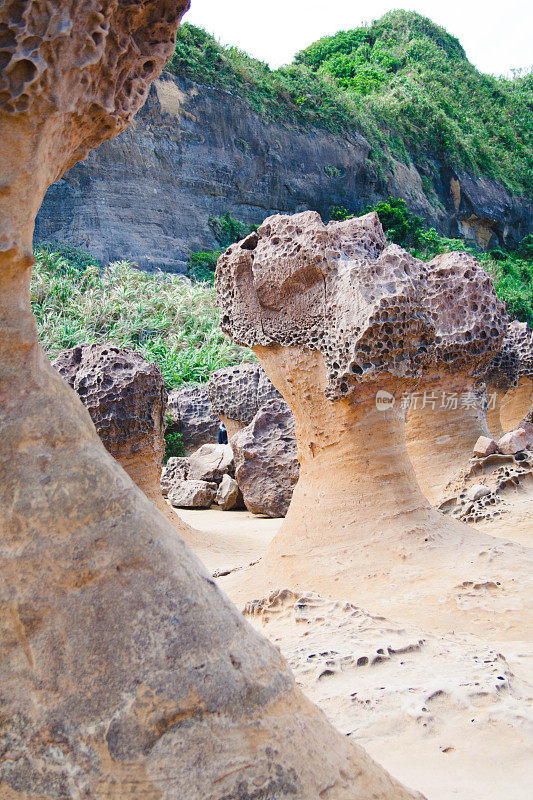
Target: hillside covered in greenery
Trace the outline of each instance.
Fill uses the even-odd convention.
[[[386,166],[390,155],[407,163],[411,157],[430,182],[436,162],[497,180],[519,195],[533,191],[533,73],[509,79],[484,75],[470,64],[460,43],[440,27],[415,12],[392,11],[370,25],[323,38],[299,53],[292,64],[275,70],[234,47],[224,47],[203,30],[187,24],[179,31],[176,50],[166,69],[177,75],[236,93],[263,116],[289,123],[320,126],[335,132],[354,130],[363,134],[372,145],[371,157],[379,170]]]

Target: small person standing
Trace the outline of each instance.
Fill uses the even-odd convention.
[[[227,430],[223,422],[221,422],[219,426],[218,435],[218,443],[221,444],[228,444],[228,439]]]

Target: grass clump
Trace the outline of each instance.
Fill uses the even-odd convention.
[[[173,417],[169,414],[167,416],[167,428],[165,432],[165,450],[163,460],[163,464],[166,464],[170,458],[177,457],[183,457],[185,453],[183,438],[182,433],[179,432],[173,429],[174,423]]]
[[[202,251],[191,254],[188,261],[187,269],[189,277],[194,281],[213,284],[217,261],[220,255],[232,244],[245,238],[248,234],[257,229],[257,226],[250,226],[231,216],[230,212],[226,212],[223,216],[209,218],[209,225],[221,249],[210,251]]]
[[[512,80],[481,74],[467,59],[460,42],[444,30],[416,12],[392,11],[371,24],[320,39],[299,53],[292,64],[275,70],[234,47],[224,47],[200,28],[187,24],[179,30],[176,49],[167,67],[174,74],[235,93],[263,116],[289,123],[319,126],[334,132],[357,130],[368,139],[378,175],[391,156],[408,163],[411,158],[426,172],[429,182],[437,159],[441,164],[494,178],[518,194],[533,191],[533,74],[516,75]],[[434,189],[428,183],[426,190],[431,195]]]
[[[62,349],[88,342],[107,343],[139,352],[149,361],[159,365],[169,390],[188,382],[205,382],[213,371],[239,363],[252,357],[249,350],[236,346],[222,333],[214,288],[208,283],[193,283],[175,275],[141,272],[127,262],[116,262],[105,269],[88,254],[65,247],[48,245],[35,247],[36,262],[31,283],[31,305],[38,324],[40,340],[48,355],[53,359]]]

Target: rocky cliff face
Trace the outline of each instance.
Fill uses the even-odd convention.
[[[148,100],[129,129],[112,141],[106,142],[49,189],[36,222],[35,241],[63,242],[87,249],[104,262],[130,258],[142,268],[184,272],[189,253],[218,247],[207,220],[229,210],[234,217],[256,225],[273,212],[289,213],[313,208],[327,218],[334,204],[358,210],[390,195],[406,199],[410,210],[428,219],[441,233],[473,237],[482,245],[517,242],[532,228],[533,202],[511,196],[501,185],[438,166],[439,179],[433,183],[436,197],[426,196],[421,175],[415,167],[397,163],[389,174],[380,177],[369,157],[370,145],[359,134],[340,136],[315,128],[306,129],[264,120],[237,97],[228,92],[199,86],[166,73],[152,86]]]

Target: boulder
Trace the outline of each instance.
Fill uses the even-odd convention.
[[[189,3],[184,0],[18,1],[0,4],[0,132],[0,442],[0,589],[2,609],[0,625],[0,797],[21,800],[77,797],[140,800],[216,800],[254,797],[407,800],[414,796],[335,729],[301,693],[278,650],[251,629],[176,531],[105,449],[80,398],[52,367],[39,345],[31,305],[32,228],[47,187],[101,143],[122,131],[145,100],[151,83],[174,52],[176,28]]]
[[[189,479],[220,483],[224,474],[233,474],[234,470],[234,456],[233,451],[230,445],[216,444],[206,444],[201,447],[189,457]]]
[[[488,496],[491,492],[490,488],[485,485],[481,484],[474,484],[467,489],[466,493],[466,497],[468,501],[474,502],[484,497]]]
[[[184,448],[185,455],[189,455],[204,444],[217,441],[219,422],[217,415],[213,412],[207,390],[204,386],[188,386],[181,389],[174,389],[169,393],[168,402],[168,414],[172,421],[169,424],[169,429],[181,434]]]
[[[247,427],[238,432],[231,441],[235,457],[235,477],[241,491],[247,509],[256,514],[264,514],[271,517],[282,517],[286,515],[299,474],[296,440],[294,434],[294,418],[288,405],[283,399],[273,399],[264,404]]]
[[[182,457],[173,457],[169,458],[162,471],[160,481],[162,495],[166,497],[172,489],[175,486],[187,479],[189,471],[189,459]]]
[[[222,479],[217,491],[215,500],[222,510],[230,510],[243,507],[243,498],[236,480],[226,473]]]
[[[498,448],[501,453],[505,455],[511,455],[527,449],[528,445],[528,437],[525,430],[523,428],[519,428],[506,434],[498,440]]]
[[[168,495],[168,499],[172,506],[180,508],[209,508],[214,501],[217,488],[216,484],[211,483],[201,480],[187,479],[175,484]]]
[[[212,374],[208,383],[208,390],[212,409],[225,424],[230,438],[240,429],[249,424],[261,406],[269,400],[280,396],[260,364],[254,363],[246,363],[240,365],[219,370]]]
[[[484,436],[480,436],[477,440],[474,446],[473,451],[474,455],[478,457],[486,457],[495,453],[498,451],[498,446],[496,442],[490,437]]]
[[[83,344],[61,352],[53,363],[59,373],[77,393],[88,411],[104,446],[124,468],[135,482],[161,510],[166,511],[161,495],[159,480],[165,447],[165,417],[167,398],[164,380],[158,365],[148,362],[139,353],[109,345]]]

